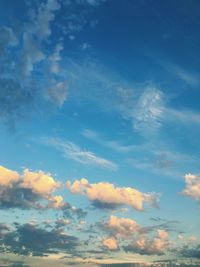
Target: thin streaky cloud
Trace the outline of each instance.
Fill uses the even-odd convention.
[[[108,169],[113,171],[117,171],[119,169],[118,168],[117,164],[109,160],[102,157],[98,156],[93,152],[88,150],[84,150],[74,143],[69,141],[64,141],[58,138],[42,138],[41,141],[43,143],[54,147],[59,150],[63,152],[64,156],[69,159],[73,160],[82,164],[88,165],[102,167],[100,168]]]
[[[93,130],[89,129],[83,129],[82,134],[85,137],[105,147],[109,148],[118,152],[124,152],[124,153],[132,151],[137,148],[135,145],[123,145],[120,141],[114,140],[107,140],[102,137],[99,133]]]

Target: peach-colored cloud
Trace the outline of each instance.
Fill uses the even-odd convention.
[[[64,201],[62,196],[56,195],[58,196],[53,196],[54,191],[60,187],[60,183],[56,181],[51,175],[42,171],[32,172],[27,169],[26,168],[21,176],[18,172],[10,170],[0,165],[0,205],[6,207],[11,207],[42,208],[46,207],[53,208],[61,208],[66,204]]]
[[[190,197],[196,200],[200,200],[200,177],[196,175],[190,174],[190,173],[185,175],[185,181],[186,185],[185,188],[182,193],[185,195]]]
[[[165,230],[161,230],[159,229],[157,230],[158,236],[160,239],[166,239],[168,236],[168,232]]]
[[[43,171],[33,172],[32,172],[25,168],[23,178],[23,183],[20,185],[24,188],[29,188],[31,189],[37,194],[45,196],[49,196],[52,192],[60,186],[60,183],[56,182],[53,177],[48,174],[44,173]]]
[[[59,196],[54,196],[50,198],[50,203],[49,205],[50,207],[58,209],[64,207],[66,204],[64,201],[63,197],[58,195]]]
[[[118,243],[117,239],[113,237],[111,237],[104,239],[102,242],[103,246],[108,249],[113,251],[118,249]]]
[[[147,203],[153,206],[156,206],[158,198],[158,194],[152,193],[143,193],[134,188],[128,187],[117,187],[111,183],[105,182],[90,184],[87,179],[84,178],[80,180],[77,180],[72,183],[68,181],[66,185],[71,192],[75,194],[81,194],[87,197],[90,201],[99,203],[105,205],[128,205],[140,211],[144,210],[144,203]]]
[[[12,187],[13,183],[16,183],[19,179],[20,176],[19,175],[16,171],[13,171],[2,166],[0,166],[0,186],[11,187]]]
[[[126,250],[135,252],[136,253],[150,255],[161,255],[165,254],[165,250],[168,248],[169,248],[170,243],[168,239],[168,233],[164,230],[157,230],[157,235],[155,238],[151,239],[149,239],[146,235],[142,235],[134,242],[133,242],[126,247]]]
[[[132,238],[134,234],[138,233],[138,232],[141,228],[139,224],[137,224],[134,220],[126,218],[119,218],[115,216],[111,215],[113,216],[110,216],[109,221],[103,225],[107,228],[106,229],[111,231],[113,235],[114,235],[117,237],[122,237],[126,239]]]

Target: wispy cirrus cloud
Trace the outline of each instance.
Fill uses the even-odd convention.
[[[135,149],[137,147],[133,145],[123,145],[120,141],[108,140],[104,139],[99,133],[93,130],[89,129],[85,129],[82,131],[82,135],[87,138],[101,145],[114,150],[118,152],[123,152],[121,153],[129,152]]]
[[[58,138],[43,138],[42,137],[41,142],[47,145],[49,145],[63,152],[64,156],[69,159],[76,161],[82,164],[94,166],[96,166],[114,171],[117,171],[118,167],[115,163],[109,160],[102,157],[96,155],[95,153],[88,150],[85,150],[81,148],[77,145],[72,142],[68,141],[64,141]]]
[[[174,63],[170,62],[166,62],[162,61],[161,63],[160,61],[161,66],[167,71],[172,74],[176,77],[184,82],[189,85],[195,87],[199,85],[200,81],[199,76],[198,74],[191,71],[189,71],[182,67]]]

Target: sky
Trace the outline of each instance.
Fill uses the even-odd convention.
[[[196,0],[122,0],[1,0],[0,13],[0,266],[13,267],[71,266],[80,267],[97,267],[174,266],[200,266],[200,153],[200,34],[200,2]]]

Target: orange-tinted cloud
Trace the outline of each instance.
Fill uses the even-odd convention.
[[[134,188],[130,187],[117,187],[111,183],[105,182],[90,184],[87,179],[84,178],[80,180],[77,180],[72,183],[68,181],[66,185],[71,192],[75,194],[80,194],[86,196],[89,200],[95,204],[100,207],[116,205],[116,206],[121,205],[128,205],[140,211],[144,210],[144,203],[148,203],[152,206],[157,206],[158,194],[152,193],[143,193]]]

